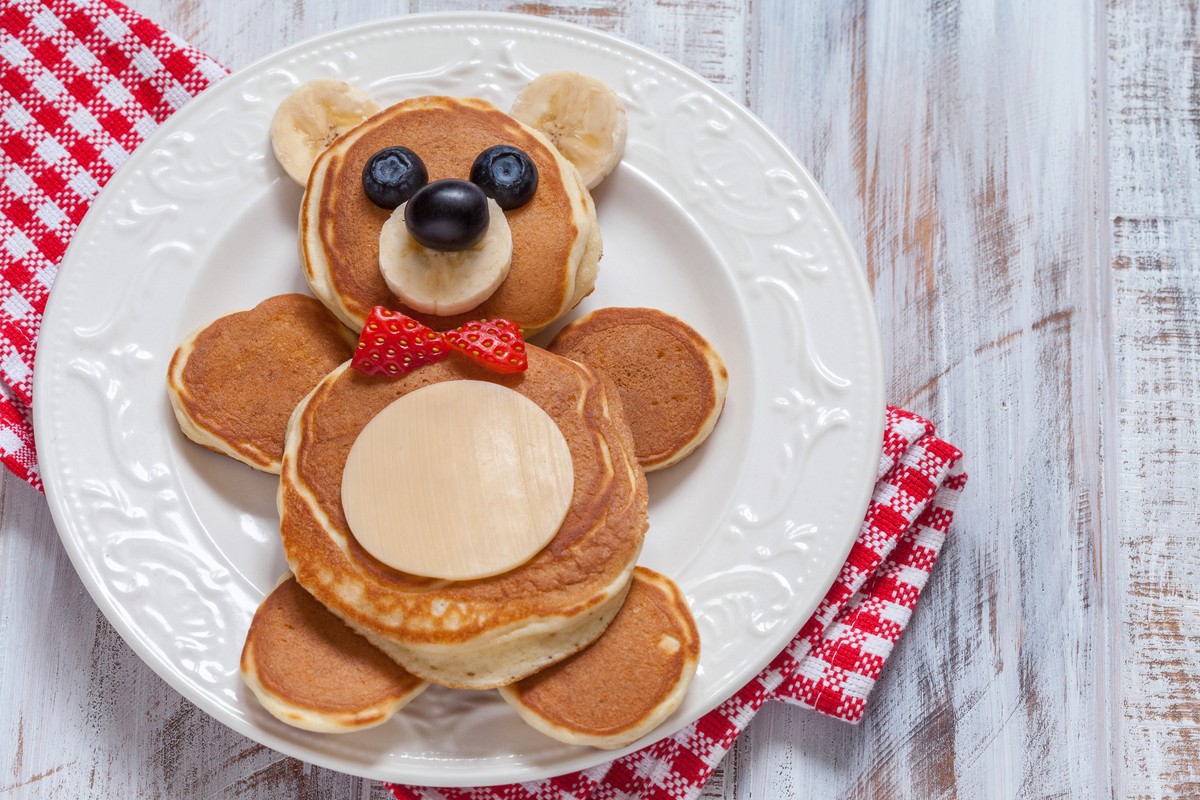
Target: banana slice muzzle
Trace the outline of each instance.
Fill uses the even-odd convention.
[[[382,275],[392,293],[407,306],[419,312],[446,316],[469,311],[491,296],[508,276],[512,258],[512,235],[504,213],[493,198],[487,200],[489,216],[488,228],[478,243],[465,250],[441,250],[425,247],[412,237],[405,222],[407,202],[396,208],[382,227],[380,235],[379,260]]]

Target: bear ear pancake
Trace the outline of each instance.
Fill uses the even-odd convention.
[[[627,116],[623,102],[613,89],[599,79],[578,72],[561,71],[541,74],[518,94],[509,113],[512,117],[544,134],[578,170],[587,189],[592,190],[616,167],[623,155],[627,133]]]

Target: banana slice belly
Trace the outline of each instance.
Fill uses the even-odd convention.
[[[423,246],[409,235],[404,216],[407,202],[396,208],[383,226],[380,235],[379,261],[382,275],[391,292],[405,304],[420,312],[446,316],[469,311],[492,295],[509,274],[512,258],[512,234],[504,214],[495,200],[488,198],[489,224],[484,237],[471,249],[460,251],[440,251]]]
[[[623,102],[607,84],[594,77],[573,71],[560,71],[542,74],[517,95],[510,112],[511,116],[544,134],[578,170],[587,188],[592,189],[611,173],[623,156],[627,134],[627,119]]]
[[[300,185],[305,186],[313,165],[320,154],[338,137],[380,111],[380,106],[362,90],[337,79],[319,79],[303,84],[279,104],[273,117],[270,128],[270,138],[275,157],[288,175]]]

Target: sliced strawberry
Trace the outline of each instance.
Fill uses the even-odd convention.
[[[439,361],[447,357],[450,351],[446,346],[443,335],[405,315],[376,305],[369,314],[360,337],[351,364],[353,368],[369,375],[383,375],[397,377],[421,366]]]
[[[498,319],[472,321],[443,334],[446,342],[453,348],[492,370],[503,373],[524,372],[528,367],[528,360],[521,329],[511,321]]]

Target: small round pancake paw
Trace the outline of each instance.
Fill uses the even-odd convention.
[[[348,627],[312,597],[289,575],[266,597],[255,614],[243,648],[240,667],[243,679],[269,713],[290,725],[317,732],[352,732],[384,723],[426,688],[427,683],[413,676]]]
[[[168,395],[183,433],[197,443],[269,473],[279,473],[288,419],[296,405],[327,373],[351,356],[356,336],[338,322],[319,302],[305,295],[289,294],[269,298],[250,310],[223,316],[190,335],[175,351],[168,370]]]
[[[657,727],[679,706],[696,671],[699,657],[699,636],[691,613],[679,588],[665,576],[640,566],[636,568],[627,600],[602,637],[585,650],[534,675],[499,690],[503,697],[528,724],[556,739],[571,744],[613,749],[628,745]]]
[[[548,346],[549,351],[589,365],[610,378],[617,387],[633,437],[638,461],[647,472],[671,466],[693,452],[710,435],[724,406],[729,376],[723,362],[708,342],[690,326],[675,317],[653,308],[601,308],[565,326]]]

